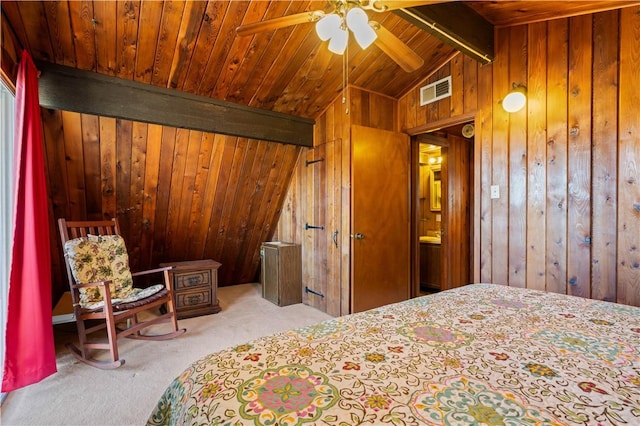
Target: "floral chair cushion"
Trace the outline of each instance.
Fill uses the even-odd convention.
[[[136,301],[154,294],[165,287],[161,284],[144,289],[134,288],[130,270],[127,251],[123,238],[118,235],[107,235],[103,236],[92,236],[82,237],[70,240],[65,243],[64,249],[75,283],[84,284],[110,280],[110,288],[112,300],[112,304],[125,303]],[[102,307],[104,303],[99,287],[80,288],[80,305],[86,309],[97,309]]]

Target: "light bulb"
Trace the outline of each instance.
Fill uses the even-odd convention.
[[[357,7],[353,7],[347,13],[346,20],[348,28],[353,32],[356,40],[362,49],[365,49],[373,43],[377,39],[377,34],[373,28],[369,25],[367,13],[365,11]]]
[[[502,103],[503,109],[507,112],[512,113],[516,112],[520,110],[525,106],[526,102],[526,97],[523,88],[517,88],[511,92],[503,99]]]
[[[348,40],[348,34],[347,30],[340,29],[333,34],[330,41],[328,46],[328,50],[336,54],[343,54],[346,48]]]
[[[316,23],[316,31],[319,37],[323,42],[333,37],[336,33],[340,31],[341,21],[340,17],[335,14],[330,14],[325,16]]]

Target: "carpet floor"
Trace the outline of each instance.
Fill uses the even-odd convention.
[[[187,329],[186,334],[168,341],[146,341],[123,339],[119,340],[119,354],[127,362],[116,370],[99,370],[78,361],[70,355],[65,346],[67,342],[77,340],[75,324],[54,325],[58,372],[40,382],[10,393],[2,405],[0,413],[0,424],[5,426],[22,425],[140,425],[144,424],[164,390],[190,363],[208,354],[267,335],[317,323],[332,317],[314,308],[301,304],[279,307],[262,298],[260,284],[244,284],[217,289],[222,311],[216,314],[180,320],[179,325]]]

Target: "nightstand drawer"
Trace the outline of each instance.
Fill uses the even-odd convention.
[[[193,287],[204,286],[209,286],[211,282],[211,270],[203,270],[201,271],[194,271],[186,273],[175,273],[174,276],[175,290],[179,290],[188,289]]]
[[[183,308],[194,308],[203,306],[207,306],[211,305],[211,292],[205,288],[201,290],[192,291],[186,292],[181,292],[176,294],[177,309],[180,310]]]

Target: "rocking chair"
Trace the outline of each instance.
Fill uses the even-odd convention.
[[[119,358],[117,342],[120,337],[147,340],[167,340],[183,334],[187,329],[179,329],[175,312],[172,283],[168,273],[171,267],[160,268],[134,273],[130,272],[126,247],[120,233],[117,219],[98,221],[67,221],[61,217],[58,222],[78,333],[79,342],[77,346],[71,343],[67,344],[68,350],[79,360],[97,368],[108,369],[117,368],[125,363],[124,359]],[[163,273],[164,283],[143,289],[133,287],[133,276]],[[174,331],[165,334],[157,335],[149,335],[140,333],[144,328],[169,321]],[[91,356],[90,352],[96,350],[107,350],[110,354],[110,361],[101,360]],[[106,329],[107,339],[89,340],[90,334]],[[147,314],[152,318],[142,321],[139,316],[141,312],[158,308],[159,313]]]

